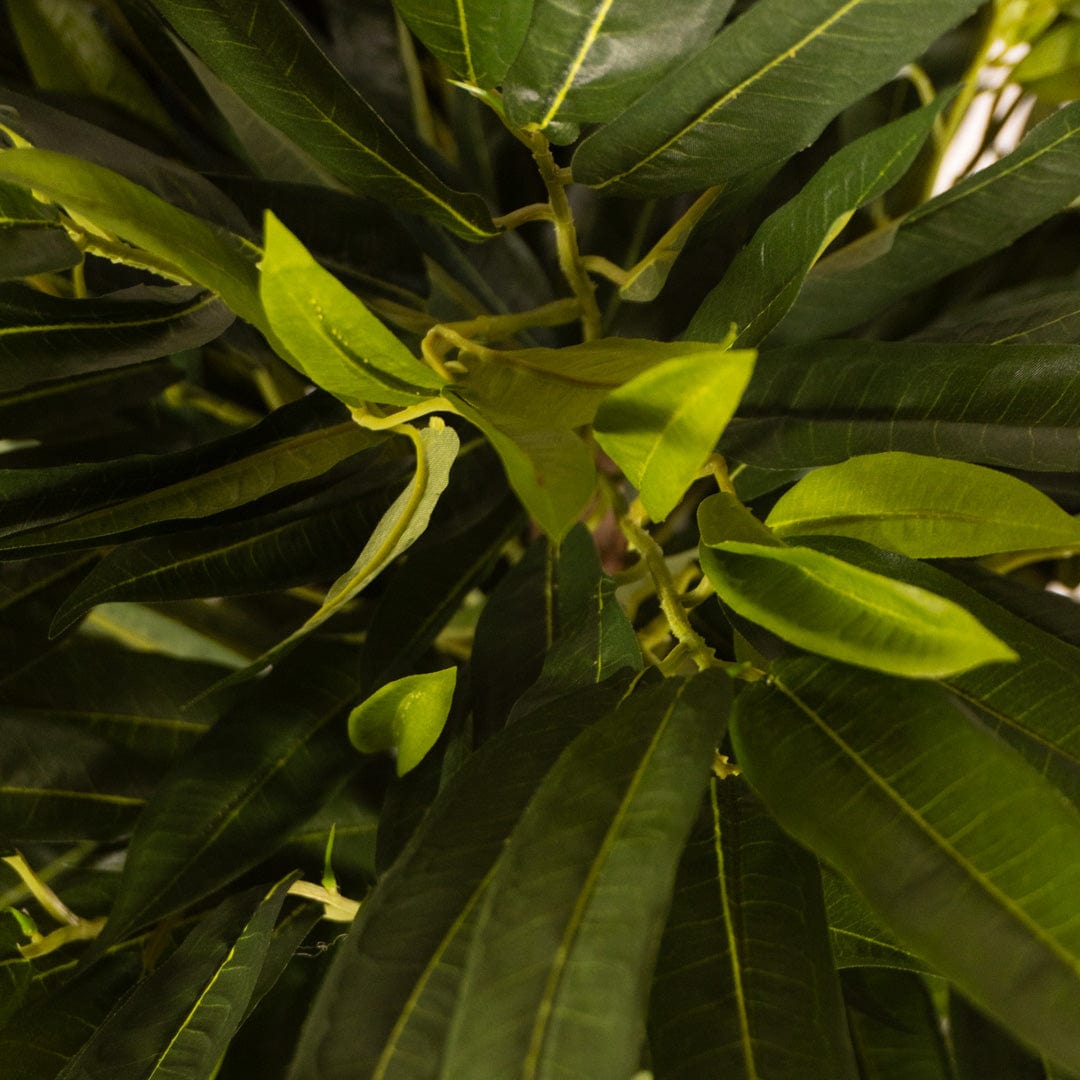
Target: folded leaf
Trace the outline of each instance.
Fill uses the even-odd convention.
[[[805,0],[794,8],[788,0],[761,0],[713,39],[704,50],[661,80],[621,114],[582,143],[572,161],[576,180],[622,196],[667,194],[726,183],[758,167],[781,162],[811,143],[837,113],[891,79],[904,62],[915,58],[942,33],[978,8],[978,0],[909,0],[901,8],[889,0]]]
[[[925,683],[904,682],[810,658],[776,663],[768,685],[760,682],[738,697],[732,723],[735,751],[746,775],[783,827],[849,878],[884,925],[968,996],[1066,1069],[1080,1069],[1080,1031],[1074,1006],[1080,992],[1080,921],[1076,920],[1075,897],[1080,886],[1080,812],[998,738],[952,705],[941,689]]]
[[[1040,491],[1011,476],[964,462],[898,452],[860,456],[813,471],[781,496],[765,522],[780,537],[821,534],[853,537],[914,558],[966,557],[1027,549],[1080,548],[1080,523]]]
[[[610,393],[599,407],[594,424],[595,440],[616,463],[639,491],[644,507],[653,521],[662,521],[674,509],[705,463],[734,412],[751,375],[756,354],[747,351],[733,352],[717,345],[715,351],[697,350],[687,356],[671,359],[643,373]]]
[[[722,600],[737,613],[796,645],[824,656],[884,672],[918,678],[951,676],[988,663],[1016,660],[1016,654],[960,606],[927,591],[874,574],[807,548],[772,547],[733,540],[700,549],[701,565]]]

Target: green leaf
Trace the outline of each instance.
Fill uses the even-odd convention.
[[[948,1028],[956,1062],[956,1080],[983,1080],[987,1077],[999,1076],[1017,1080],[1044,1080],[1049,1074],[1045,1072],[1040,1061],[1023,1048],[1004,1030],[979,1011],[959,994],[950,993],[948,1003]]]
[[[767,525],[760,522],[736,496],[728,492],[722,491],[708,497],[699,504],[697,514],[700,542],[710,547],[728,541],[739,541],[761,545],[784,546]]]
[[[1069,205],[1080,193],[1080,102],[1061,108],[1030,132],[1012,153],[913,210],[899,221],[870,233],[821,261],[807,279],[798,301],[776,332],[776,342],[791,343],[832,336],[866,321],[900,299],[1006,246]]]
[[[1080,399],[1073,391],[1079,349],[1066,345],[996,346],[854,341],[832,341],[810,346],[768,350],[757,359],[754,376],[743,397],[739,416],[728,426],[721,449],[735,459],[774,469],[833,464],[857,454],[899,450],[1015,468],[1075,472],[1080,424]]]
[[[503,92],[508,118],[518,127],[544,132],[553,142],[566,143],[576,140],[580,124],[610,121],[666,72],[688,58],[713,36],[728,14],[733,0],[692,0],[671,8],[644,0],[595,0],[569,7],[554,0],[535,0],[525,42],[506,76]]]
[[[1052,28],[1038,39],[1031,50],[1013,70],[1011,78],[1038,96],[1043,101],[1063,104],[1076,99],[1077,88],[1080,84],[1080,22],[1072,21],[1062,23]]]
[[[83,254],[60,224],[58,213],[55,208],[36,199],[24,188],[6,183],[0,183],[0,280],[10,280],[45,273],[64,270],[79,264]]]
[[[405,406],[438,393],[445,381],[424,365],[368,310],[364,303],[318,264],[302,244],[270,211],[265,216],[265,252],[260,265],[259,294],[270,329],[287,350],[286,357],[310,380],[355,407],[367,400]]]
[[[645,509],[654,521],[662,521],[674,509],[700,471],[732,415],[751,376],[755,355],[752,351],[731,352],[717,345],[712,351],[695,351],[689,355],[669,360],[641,374],[609,394],[598,409],[594,427],[596,440],[638,489]]]
[[[494,735],[471,756],[438,795],[405,850],[363,904],[312,1007],[289,1074],[290,1080],[359,1075],[401,1080],[436,1076],[461,974],[465,944],[493,867],[521,814],[555,760],[577,734],[615,707],[626,687],[615,680],[552,702]]]
[[[205,344],[223,333],[233,321],[233,314],[212,294],[195,287],[138,286],[95,299],[73,300],[55,297],[14,284],[0,286],[0,391],[8,391],[43,381],[135,364]]]
[[[706,296],[683,335],[691,339],[708,340],[724,335],[733,323],[739,328],[734,346],[751,347],[761,342],[794,303],[807,273],[859,208],[891,189],[911,166],[949,97],[945,96],[850,143],[835,154],[792,199],[766,219],[747,246],[736,257],[718,285]]]
[[[515,828],[487,890],[473,934],[440,1076],[554,1074],[570,1071],[596,1078],[626,1078],[637,1065],[651,973],[681,849],[696,815],[729,700],[730,682],[725,674],[710,671],[687,681],[670,680],[629,697],[619,709],[587,730],[570,745],[546,777]]]
[[[815,860],[782,832],[741,778],[712,781],[681,862],[654,978],[649,1016],[649,1044],[653,1071],[659,1076],[722,1076],[737,1079],[769,1076],[826,1076],[840,1080],[856,1076],[836,974],[831,957],[819,869]]]
[[[282,663],[233,708],[157,786],[130,845],[117,900],[98,946],[107,946],[139,928],[178,911],[216,891],[262,861],[305,818],[314,812],[357,762],[345,738],[344,714],[360,693],[352,649],[320,642]]]
[[[813,142],[834,116],[890,79],[905,62],[914,59],[944,31],[960,22],[979,6],[977,0],[908,0],[901,9],[888,0],[807,0],[794,9],[787,0],[760,0],[718,35],[701,52],[660,81],[610,123],[581,143],[572,163],[576,179],[601,190],[633,196],[668,194],[726,183],[756,168],[783,161]]]
[[[265,120],[274,125],[354,191],[365,193],[407,211],[430,216],[466,238],[477,240],[496,234],[482,201],[477,196],[452,191],[411,153],[388,126],[335,69],[286,5],[276,0],[256,0],[243,12],[226,0],[210,0],[195,7],[182,0],[153,0],[155,6],[209,67]]]
[[[436,672],[405,676],[383,686],[353,709],[348,718],[349,737],[354,747],[365,754],[388,750],[395,751],[397,776],[401,776],[413,769],[428,752],[439,738],[448,717],[456,683],[457,667],[449,667]]]
[[[1080,1031],[1074,1011],[1080,985],[1080,924],[1075,917],[1075,896],[1080,885],[1080,813],[996,736],[952,706],[942,689],[925,683],[904,682],[810,658],[776,663],[769,684],[758,683],[739,696],[731,725],[735,750],[746,776],[783,827],[849,878],[885,926],[988,1012],[1067,1069],[1080,1067]]]
[[[726,541],[714,546],[701,546],[701,565],[722,600],[737,613],[799,647],[852,664],[915,678],[933,678],[957,674],[983,664],[1016,660],[1016,654],[960,606],[917,587],[902,584],[807,548],[775,547],[737,541]]]
[[[765,522],[780,537],[821,534],[853,537],[914,558],[966,557],[1029,549],[1080,547],[1080,523],[1037,489],[1012,476],[964,462],[897,452],[852,457],[848,461],[813,471],[780,497]]]
[[[534,5],[532,0],[413,0],[394,0],[394,6],[404,22],[434,55],[463,80],[482,88],[493,88],[501,84],[507,71],[525,39]]]
[[[175,953],[143,981],[113,1011],[59,1074],[57,1080],[136,1080],[151,1076],[210,1077],[243,1019],[271,945],[273,928],[293,875],[269,889],[254,889],[229,897],[191,932]]]

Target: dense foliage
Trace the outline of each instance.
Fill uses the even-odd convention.
[[[1059,0],[196,0],[8,0],[0,24],[0,1069],[3,1080],[315,1080],[737,1078],[748,1080],[1027,1080],[1080,1074],[1080,607],[1046,584],[1075,585],[1080,537],[1080,53],[1080,3]]]

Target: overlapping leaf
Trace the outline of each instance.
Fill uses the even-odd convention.
[[[63,228],[55,209],[34,199],[25,189],[12,184],[0,183],[0,280],[5,281],[42,273],[67,269],[81,262],[82,253]]]

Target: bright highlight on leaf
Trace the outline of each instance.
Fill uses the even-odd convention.
[[[397,776],[403,776],[419,763],[439,738],[448,717],[456,684],[457,668],[450,667],[436,672],[406,676],[384,686],[351,711],[348,721],[349,738],[354,746],[364,754],[388,750],[396,751]]]
[[[612,392],[599,407],[594,424],[595,439],[638,489],[644,507],[654,521],[662,521],[674,509],[708,458],[736,408],[752,372],[755,356],[754,351],[731,351],[718,347],[671,359],[639,375]]]
[[[968,557],[1010,551],[1080,547],[1080,522],[1037,489],[1012,476],[970,463],[900,452],[863,455],[813,471],[780,498],[766,520],[779,537],[820,534],[854,537],[915,558]]]

